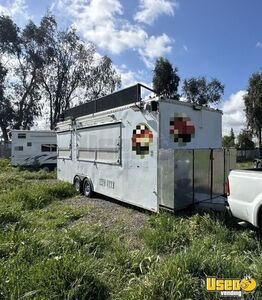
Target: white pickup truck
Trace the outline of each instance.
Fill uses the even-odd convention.
[[[244,170],[232,170],[229,174],[227,181],[226,188],[228,199],[229,208],[233,216],[237,218],[248,222],[252,224],[257,227],[262,227],[262,169],[248,169]]]

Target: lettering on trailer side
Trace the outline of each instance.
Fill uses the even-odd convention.
[[[99,180],[99,184],[100,186],[112,189],[116,188],[115,187],[115,183],[114,181],[101,178]]]

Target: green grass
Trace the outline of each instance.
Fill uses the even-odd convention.
[[[254,162],[252,161],[246,161],[244,162],[240,162],[236,164],[236,168],[239,169],[243,169],[254,168]]]
[[[54,172],[48,172],[41,170],[35,171],[27,169],[16,168],[12,167],[9,160],[7,159],[0,159],[0,195],[9,191],[28,184],[25,184],[25,181],[29,181],[47,180],[51,180],[56,178],[56,173]]]
[[[261,284],[253,295],[246,295],[244,299],[262,299],[262,261],[261,242],[256,232],[251,228],[240,228],[225,215],[205,212],[190,212],[186,214],[171,215],[166,213],[150,215],[142,229],[131,228],[126,232],[132,216],[123,220],[116,215],[116,225],[109,227],[99,221],[107,218],[107,210],[92,208],[88,205],[78,206],[63,200],[76,194],[70,184],[58,182],[49,183],[36,172],[29,172],[34,180],[27,177],[28,173],[14,169],[6,162],[0,161],[1,178],[6,178],[7,186],[0,186],[0,299],[154,299],[219,299],[218,294],[208,293],[204,284],[206,276],[231,277],[237,278],[251,275]],[[132,244],[132,237],[140,242]]]

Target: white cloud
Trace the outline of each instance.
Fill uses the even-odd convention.
[[[158,57],[160,56],[164,56],[166,54],[171,52],[172,48],[170,45],[172,41],[166,34],[162,34],[161,36],[152,36],[146,41],[145,46],[144,48],[139,49],[139,53],[140,53],[142,59],[148,68],[152,68],[154,64],[154,60]]]
[[[143,70],[139,70],[135,72],[130,70],[127,71],[126,66],[121,65],[120,67],[118,66],[113,66],[121,77],[121,82],[122,84],[121,89],[127,87],[134,85],[138,83],[141,83],[145,85],[150,87],[151,85],[150,80],[150,76],[147,72]]]
[[[119,69],[117,69],[118,73],[121,75],[121,79],[122,87],[120,88],[123,88],[134,85],[135,84],[139,81],[139,79],[136,72],[132,71],[127,71],[127,72],[123,70]]]
[[[244,95],[246,95],[246,91],[241,90],[236,93],[231,95],[228,100],[225,101],[222,106],[223,116],[223,135],[229,135],[231,127],[234,131],[237,136],[240,133],[241,129],[244,129],[246,124],[246,119],[244,109],[245,108],[244,101]]]
[[[185,52],[188,52],[189,50],[187,46],[185,45],[183,45],[183,50],[184,48]]]
[[[261,48],[262,48],[262,42],[257,42],[256,47]]]
[[[28,7],[25,2],[25,0],[16,0],[12,1],[4,1],[4,4],[0,4],[0,15],[8,15],[19,20],[21,18],[27,20],[31,17],[28,12]]]
[[[174,15],[175,9],[177,7],[177,3],[175,1],[169,0],[140,0],[139,8],[138,12],[134,15],[134,20],[148,24],[152,24],[159,16],[163,14],[170,15]]]
[[[109,51],[114,54],[118,54],[128,49],[138,52],[141,58],[149,68],[151,65],[153,60],[158,57],[170,52],[172,41],[165,33],[159,36],[150,36],[140,25],[132,24],[127,20],[123,18],[123,7],[119,0],[92,0],[88,1],[84,0],[54,0],[56,1],[52,8],[57,12],[68,16],[73,26],[83,36],[85,40],[93,42],[102,49]]]
[[[134,85],[138,83],[139,83],[150,88],[152,88],[151,75],[148,71],[144,70],[139,70],[135,72],[131,70],[127,71],[126,66],[121,65],[120,67],[118,66],[114,66],[116,70],[121,76],[121,80],[122,84],[121,89]],[[146,89],[142,88],[141,90],[141,94],[142,98],[146,98],[150,95],[152,95],[152,92]]]

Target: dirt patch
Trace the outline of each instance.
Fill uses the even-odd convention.
[[[97,224],[103,226],[106,230],[111,231],[117,231],[119,238],[127,240],[130,247],[133,248],[141,247],[141,240],[139,237],[139,231],[144,227],[148,220],[150,215],[147,211],[141,210],[110,198],[104,197],[98,198],[96,194],[96,198],[87,198],[83,196],[77,196],[73,198],[64,200],[65,204],[72,205],[77,208],[86,207],[90,208],[87,214],[86,214],[80,219],[76,222],[84,222],[88,223],[92,225]]]

